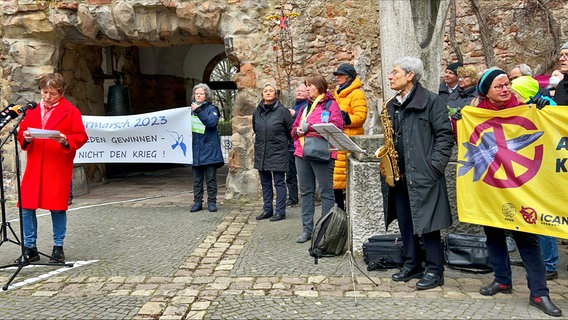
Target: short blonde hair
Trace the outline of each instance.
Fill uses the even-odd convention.
[[[471,78],[473,83],[477,83],[479,79],[479,75],[478,70],[473,66],[471,66],[467,65],[469,66],[464,66],[458,67],[457,72],[458,77],[469,77]]]

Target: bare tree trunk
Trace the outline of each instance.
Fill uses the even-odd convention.
[[[450,15],[450,26],[449,35],[450,45],[452,48],[457,57],[457,61],[459,61],[463,63],[463,55],[457,42],[455,34],[456,34],[456,2],[455,0],[451,0],[449,5]]]
[[[560,48],[561,44],[559,39],[558,28],[556,27],[556,23],[550,10],[547,5],[547,1],[541,0],[537,0],[538,4],[542,7],[543,11],[546,16],[548,27],[553,39],[554,44],[553,45],[553,49],[549,56],[550,57],[546,65],[546,69],[553,68],[557,61],[557,51]]]
[[[488,67],[492,67],[495,66],[495,62],[493,48],[493,42],[491,38],[490,32],[484,18],[481,13],[480,10],[479,0],[471,0],[473,10],[478,20],[478,24],[480,29],[481,40],[483,48],[485,55],[485,60]]]
[[[439,77],[441,73],[441,58],[443,47],[443,38],[445,21],[448,7],[450,0],[380,0],[379,5],[380,25],[381,63],[383,78],[383,91],[384,99],[391,98],[394,93],[389,87],[389,83],[387,77],[395,60],[403,56],[413,56],[421,59],[424,64],[425,74],[421,81],[422,85],[432,91],[437,92],[439,84]]]

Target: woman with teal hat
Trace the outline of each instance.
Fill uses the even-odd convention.
[[[561,316],[563,311],[555,305],[550,298],[545,275],[545,267],[538,240],[535,234],[512,230],[511,232],[516,243],[527,273],[527,283],[530,293],[529,304],[538,308],[548,315],[553,316]],[[506,240],[506,230],[498,227],[484,226],[484,232],[487,238],[486,243],[489,255],[489,261],[494,273],[494,279],[492,283],[483,287],[479,291],[481,295],[492,296],[498,293],[511,294],[513,285],[510,260]],[[492,110],[501,110],[515,107],[524,104],[515,97],[512,91],[508,76],[503,70],[496,68],[491,68],[482,75],[477,85],[477,90],[480,96],[477,107]]]

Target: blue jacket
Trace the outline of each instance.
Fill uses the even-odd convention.
[[[220,167],[224,165],[224,161],[222,153],[220,139],[217,127],[219,119],[219,111],[217,107],[205,101],[205,103],[192,112],[194,113],[206,127],[205,132],[201,134],[193,132],[192,135],[193,166],[214,165]]]

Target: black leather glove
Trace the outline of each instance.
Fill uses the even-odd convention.
[[[343,119],[344,125],[349,125],[351,124],[351,120],[349,114],[347,112],[343,111],[341,111]]]
[[[456,120],[460,120],[462,118],[461,114],[461,110],[459,110],[455,112],[451,117],[452,119]]]
[[[540,97],[534,101],[538,110],[542,109],[544,106],[549,105],[550,105],[550,101],[547,99]]]

